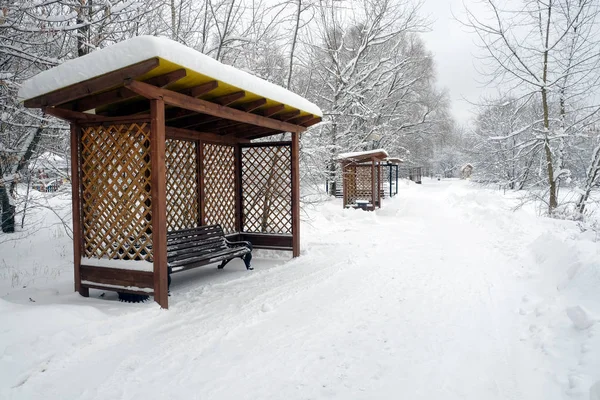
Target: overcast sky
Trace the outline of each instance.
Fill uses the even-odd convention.
[[[478,49],[474,43],[474,37],[465,30],[458,21],[454,20],[452,13],[459,17],[465,14],[462,0],[426,0],[421,13],[429,16],[433,20],[432,31],[423,34],[429,50],[434,54],[439,86],[447,88],[451,98],[453,115],[458,123],[465,124],[473,117],[472,106],[462,98],[472,101],[477,101],[483,91],[482,85],[475,69],[473,55],[478,53]]]

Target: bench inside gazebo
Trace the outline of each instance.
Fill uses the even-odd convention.
[[[339,154],[337,158],[341,165],[342,169],[343,191],[343,208],[360,208],[371,211],[381,207],[381,203],[382,195],[381,191],[382,185],[382,164],[386,163],[389,156],[387,152],[383,149],[376,149],[367,151],[344,153]]]
[[[300,254],[299,218],[299,135],[308,127],[321,121],[322,114],[318,107],[294,93],[206,56],[169,39],[141,36],[111,46],[43,72],[24,83],[19,93],[26,107],[43,109],[45,113],[69,121],[71,126],[71,139],[75,290],[88,297],[90,288],[153,296],[162,307],[167,308],[169,273],[214,262],[226,263],[229,256],[245,258],[250,248],[288,250],[296,257]],[[181,261],[183,248],[189,254],[186,262]],[[291,140],[280,140],[284,133],[290,133]],[[275,136],[278,140],[265,139]]]

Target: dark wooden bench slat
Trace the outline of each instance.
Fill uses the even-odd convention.
[[[192,228],[188,228],[167,233],[167,262],[171,273],[177,272],[221,261],[220,269],[232,259],[238,257],[243,258],[247,268],[251,269],[250,265],[252,246],[247,242],[228,242],[220,225],[211,225]]]
[[[169,251],[167,255],[169,262],[179,260],[185,258],[189,258],[200,255],[205,254],[219,250],[223,250],[230,249],[225,243],[212,242],[212,243],[198,245],[194,247],[181,250]]]
[[[167,252],[171,252],[174,251],[187,249],[193,247],[197,247],[199,243],[205,244],[216,243],[224,243],[223,238],[215,236],[200,242],[198,240],[172,244],[167,244]]]
[[[173,240],[169,240],[167,241],[167,245],[185,244],[185,243],[192,242],[199,242],[213,238],[218,238],[223,239],[224,237],[219,235],[213,234],[211,235],[195,236],[178,238]]]
[[[195,262],[193,261],[186,263],[185,266],[176,266],[172,267],[172,273],[179,272],[191,269],[204,266],[226,260],[240,257],[248,253],[244,252],[240,252],[239,254],[234,255],[228,254],[211,259],[211,261],[203,260]]]
[[[215,224],[216,225],[206,225],[198,227],[180,229],[175,231],[170,231],[167,235],[172,235],[183,234],[196,231],[197,232],[210,231],[214,230],[218,232],[222,232],[222,228],[219,225]]]
[[[178,240],[195,237],[199,238],[203,237],[216,236],[223,236],[222,231],[221,232],[215,229],[216,230],[200,231],[194,231],[183,233],[175,232],[167,235],[167,242],[171,241]]]
[[[247,254],[247,250],[241,248],[229,248],[219,251],[213,252],[209,252],[203,255],[195,257],[187,258],[169,263],[169,266],[173,268],[186,265],[186,264],[198,262],[202,261],[206,261],[206,264],[220,261],[224,259],[230,258],[234,258],[240,255]]]

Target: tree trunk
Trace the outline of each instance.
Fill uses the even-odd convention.
[[[0,224],[2,232],[7,233],[13,233],[15,229],[15,208],[10,199],[9,192],[9,184],[6,182],[2,182],[0,185],[0,207],[1,211],[0,220]],[[4,176],[3,175],[2,165],[0,163],[0,177]]]
[[[80,7],[78,8],[76,22],[79,27],[77,30],[77,51],[78,57],[84,56],[89,53],[89,24],[92,20],[88,20],[85,24],[86,16],[92,15],[92,0],[80,0]],[[86,7],[88,7],[88,14],[86,15]]]
[[[296,0],[298,5],[297,9],[296,18],[296,22],[291,45],[288,76],[286,87],[288,89],[290,89],[293,71],[293,65],[294,53],[296,45],[298,32],[300,24],[301,8],[302,4],[302,0]]]
[[[548,57],[549,49],[548,51],[551,22],[552,1],[549,2],[548,9],[547,23],[546,25],[545,50],[543,54],[543,72],[541,92],[544,124],[545,131],[544,148],[546,159],[546,168],[548,177],[549,189],[548,213],[551,215],[557,206],[556,181],[555,182],[554,171],[553,158],[549,140],[550,131],[549,114],[549,107],[546,88],[548,72]]]
[[[592,190],[595,185],[600,177],[600,143],[594,150],[592,157],[592,160],[588,169],[587,174],[585,185],[583,194],[580,197],[576,205],[576,210],[581,214],[583,214],[585,210],[587,200],[588,200]]]
[[[16,188],[16,182],[12,181],[10,182],[3,182],[0,186],[0,202],[2,206],[2,215],[1,220],[2,232],[7,233],[13,233],[15,228],[15,220],[16,208],[14,200],[14,196]],[[10,175],[25,171],[41,138],[43,127],[39,126],[33,134],[33,136],[29,142],[25,142],[23,154],[19,159],[17,165],[12,168]],[[4,172],[0,169],[0,176],[3,176]]]

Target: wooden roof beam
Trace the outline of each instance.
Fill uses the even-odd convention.
[[[124,81],[133,79],[146,73],[157,67],[160,64],[158,58],[153,58],[118,70],[66,87],[44,95],[29,99],[24,102],[25,107],[30,108],[40,108],[48,106],[54,106],[65,103],[114,87],[121,85]]]
[[[267,103],[267,100],[264,98],[260,98],[260,99],[245,103],[239,105],[239,109],[240,109],[246,112],[251,112],[261,107]]]
[[[294,111],[282,114],[277,115],[273,118],[275,118],[282,121],[288,121],[296,117],[300,114],[300,110],[296,110]]]
[[[116,89],[82,98],[75,101],[72,105],[72,109],[78,111],[84,111],[96,108],[113,103],[115,103],[139,96],[138,94],[124,87],[121,87]],[[165,87],[185,77],[186,73],[186,69],[180,69],[145,80],[144,82],[159,87]]]
[[[322,118],[320,117],[314,117],[313,115],[313,118],[305,122],[298,123],[301,125],[306,126],[304,127],[309,127],[318,123],[322,121]]]
[[[236,92],[225,95],[212,99],[208,100],[211,101],[211,102],[225,106],[229,105],[244,97],[246,95],[245,91],[239,91],[237,92]]]
[[[222,143],[226,144],[249,143],[249,140],[247,139],[231,137],[225,137],[211,133],[201,132],[179,128],[169,126],[165,126],[166,138],[171,139],[196,140],[200,139],[207,140],[214,142]]]
[[[218,81],[210,81],[181,91],[181,93],[188,95],[192,97],[199,97],[210,92],[210,91],[215,90],[218,86]]]
[[[286,108],[285,107],[283,104],[279,104],[279,105],[274,106],[266,109],[259,114],[263,116],[265,117],[269,117],[282,111]]]
[[[265,134],[265,136],[275,135],[276,134],[286,132],[286,131],[267,129],[263,127],[246,125],[242,126],[236,126],[238,125],[222,129],[217,132],[220,135],[224,137],[234,137],[239,139],[244,138],[249,138],[253,135],[260,134]]]
[[[178,118],[189,117],[184,121],[176,121],[177,125],[186,128],[196,127],[203,124],[219,121],[222,118],[216,117],[206,117],[197,115],[195,112],[187,110],[184,111],[178,110],[173,112],[174,119],[167,116],[167,120],[174,120]],[[253,111],[267,104],[267,99],[263,98],[242,104],[234,108],[244,111],[249,112]],[[284,105],[280,104],[278,105],[267,109],[262,112],[258,112],[257,114],[267,117],[277,113],[284,109]],[[210,101],[214,102],[215,98]]]
[[[157,88],[142,82],[134,81],[130,81],[125,84],[128,88],[145,97],[151,99],[162,99],[166,104],[225,119],[282,131],[298,132],[302,132],[307,129],[304,127],[273,119],[259,115],[248,113],[243,111],[187,96],[180,93],[165,89]]]
[[[298,125],[302,125],[307,122],[313,120],[315,117],[311,114],[300,117],[296,118],[295,118],[290,121],[291,122]]]
[[[76,111],[53,107],[45,107],[41,110],[47,114],[66,121],[81,123],[102,123],[114,121],[123,121],[125,117],[109,117],[100,115],[84,113]],[[150,114],[142,114],[134,117],[130,116],[126,117],[132,120],[137,120],[150,119]]]
[[[194,116],[190,119],[195,122],[185,122],[178,123],[178,125],[187,127],[192,126],[205,122],[210,122],[218,120],[219,118],[212,117],[208,118],[204,117],[199,117],[198,123],[196,123],[197,119],[198,120],[196,112],[188,110],[174,109],[171,113],[167,112],[166,119],[170,121],[187,117]],[[244,91],[240,91],[210,99],[210,101],[218,104],[226,106],[246,96]],[[203,118],[207,120],[203,122]],[[180,93],[186,93],[184,91]]]
[[[209,117],[199,116],[191,111],[185,110],[185,115],[194,115],[193,117],[189,117],[186,121],[175,121],[176,124],[185,128],[200,127],[199,129],[205,129],[204,125],[220,121],[222,118],[214,117]],[[257,100],[242,104],[233,108],[239,109],[243,111],[250,112],[266,104],[266,99],[262,98]],[[226,126],[236,125],[231,123]]]

